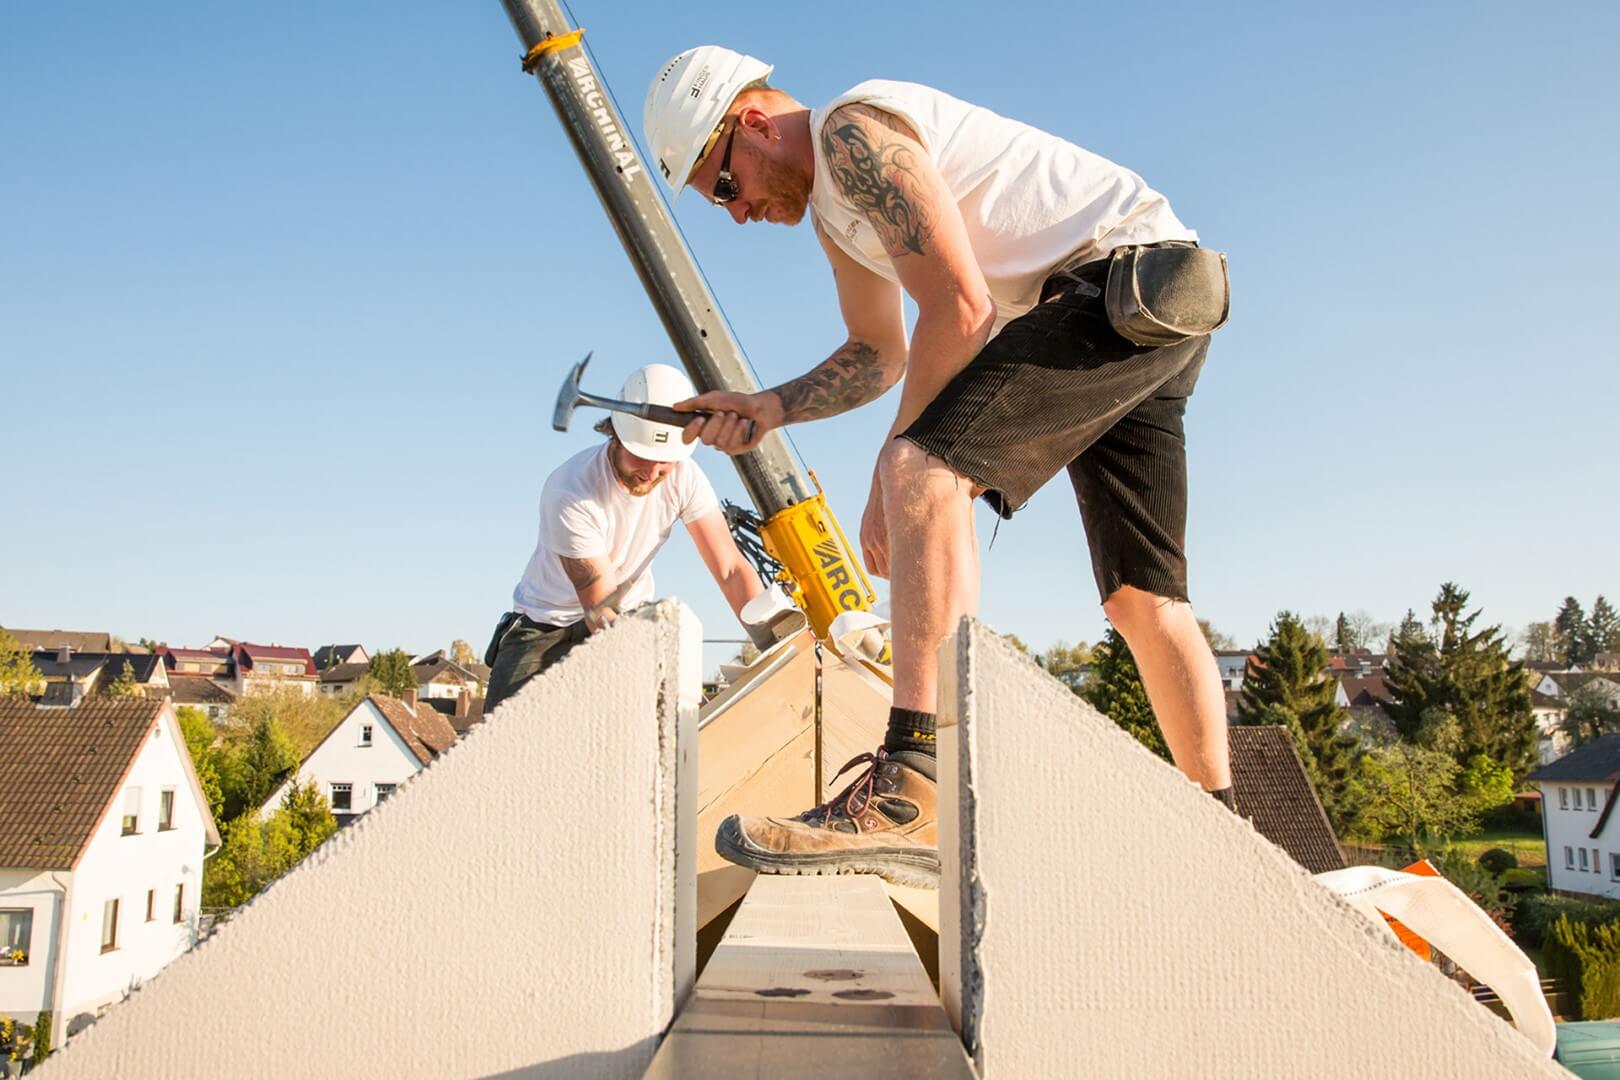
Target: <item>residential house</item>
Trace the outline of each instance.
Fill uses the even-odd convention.
[[[1568,753],[1572,748],[1572,741],[1564,729],[1563,722],[1568,703],[1562,697],[1542,692],[1539,681],[1531,693],[1531,707],[1539,730],[1538,743],[1538,763],[1544,765],[1549,764]]]
[[[205,675],[237,697],[264,691],[291,690],[306,695],[315,693],[318,680],[312,657],[307,649],[270,645],[259,645],[216,637],[205,649],[176,649],[164,647],[160,651],[172,674]]]
[[[199,675],[170,675],[169,680],[169,697],[176,707],[190,707],[200,710],[216,723],[225,721],[237,699],[235,694],[205,676]]]
[[[419,698],[419,703],[435,710],[451,724],[458,737],[464,734],[473,725],[484,720],[484,697],[474,697],[464,690],[453,699],[439,698]]]
[[[113,651],[113,638],[109,632],[84,632],[57,630],[40,630],[5,628],[7,632],[22,646],[32,651],[56,651],[65,646],[76,652],[108,653]]]
[[[318,691],[323,696],[342,696],[353,692],[362,679],[369,674],[370,668],[369,663],[360,663],[340,663],[319,672],[318,680]]]
[[[47,691],[53,699],[65,702],[105,691],[108,685],[120,677],[127,664],[142,696],[158,698],[166,695],[168,686],[166,669],[161,657],[151,654],[95,652],[76,652],[69,646],[64,645],[53,651],[38,650],[32,654],[32,662],[47,684]]]
[[[1549,887],[1563,892],[1592,894],[1620,900],[1620,826],[1613,812],[1620,793],[1620,734],[1607,734],[1532,772],[1526,779],[1540,791]]]
[[[465,666],[450,659],[442,650],[413,660],[412,668],[417,680],[419,697],[453,699],[463,692],[482,698],[488,681],[489,669],[482,664],[470,663]]]
[[[1614,651],[1605,651],[1596,653],[1589,670],[1607,672],[1620,672],[1620,652]]]
[[[1365,743],[1383,742],[1394,735],[1394,727],[1385,708],[1393,699],[1386,676],[1378,670],[1368,674],[1339,674],[1335,696],[1335,703],[1348,713],[1345,731]]]
[[[350,822],[384,800],[455,742],[458,734],[449,721],[437,711],[420,703],[412,693],[404,699],[373,693],[362,699],[306,758],[293,775],[264,802],[261,813],[272,814],[293,784],[314,781],[330,801],[339,825]]]
[[[369,665],[370,654],[359,644],[347,645],[331,644],[319,647],[313,654],[313,661],[317,671],[322,673],[338,665],[352,664]]]
[[[1222,681],[1226,689],[1233,691],[1240,689],[1246,674],[1248,661],[1253,650],[1242,649],[1238,650],[1221,649],[1213,650]]]
[[[228,683],[233,677],[233,660],[229,651],[220,650],[175,648],[160,646],[157,653],[162,656],[171,675],[183,675],[200,676]]]
[[[1282,725],[1233,725],[1229,730],[1229,748],[1234,794],[1238,813],[1309,872],[1317,873],[1344,868],[1346,862],[1326,813],[1310,781],[1287,728]]]
[[[58,1039],[68,1037],[188,949],[196,940],[203,860],[221,842],[170,703],[160,699],[90,697],[72,708],[39,706],[20,698],[0,699],[0,1012],[31,1023],[43,1009],[56,1014]]]

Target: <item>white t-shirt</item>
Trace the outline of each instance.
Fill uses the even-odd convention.
[[[1197,235],[1178,220],[1167,200],[1132,171],[1058,137],[918,83],[873,80],[859,84],[810,114],[815,163],[810,209],[821,230],[856,261],[891,281],[899,282],[896,270],[865,216],[846,201],[831,175],[821,139],[823,126],[831,112],[850,102],[863,102],[904,119],[912,127],[959,208],[970,244],[997,309],[996,329],[1035,306],[1042,284],[1053,272],[1105,257],[1114,247],[1174,240],[1196,241]]]
[[[649,495],[633,497],[619,482],[608,459],[609,441],[572,456],[551,474],[540,498],[538,543],[523,576],[512,593],[515,609],[540,622],[564,627],[585,617],[576,591],[560,564],[559,555],[579,559],[606,556],[616,586],[634,573],[640,575],[618,605],[622,611],[648,601],[655,595],[651,559],[668,538],[677,520],[689,524],[719,509],[719,503],[707,476],[693,460],[683,460]]]

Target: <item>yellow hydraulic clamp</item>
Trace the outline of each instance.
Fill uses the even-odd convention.
[[[810,475],[817,494],[776,513],[759,530],[767,553],[783,566],[779,579],[806,613],[815,635],[824,640],[834,619],[844,611],[871,609],[876,599],[856,552],[849,544],[829,506],[813,470]]]

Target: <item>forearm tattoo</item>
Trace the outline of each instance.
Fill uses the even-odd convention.
[[[933,235],[936,218],[932,201],[917,175],[919,164],[914,142],[897,134],[878,111],[857,104],[839,109],[833,123],[822,130],[822,147],[833,179],[843,196],[870,221],[891,259],[907,254],[924,254]]]
[[[599,580],[601,573],[593,561],[558,556],[566,575],[577,591],[581,592]]]
[[[878,350],[864,342],[850,341],[805,375],[773,388],[782,403],[784,424],[820,419],[840,414],[875,399],[887,389],[890,382],[879,360]]]

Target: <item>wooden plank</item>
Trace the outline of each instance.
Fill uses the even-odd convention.
[[[804,1076],[969,1077],[973,1075],[936,994],[878,877],[848,875],[820,877],[758,877],[646,1075],[660,1078],[729,1076],[778,1078]]]

